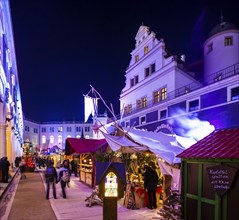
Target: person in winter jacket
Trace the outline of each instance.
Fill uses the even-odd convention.
[[[57,177],[57,173],[56,169],[53,165],[53,163],[50,163],[45,172],[45,178],[47,185],[46,199],[50,199],[49,198],[50,185],[52,185],[53,191],[54,200],[55,199],[57,199],[56,193],[56,189],[55,184],[56,183],[58,178]]]
[[[150,209],[157,208],[156,199],[156,193],[157,185],[159,180],[157,172],[155,171],[156,165],[155,167],[155,163],[151,162],[150,165],[151,166],[145,166],[146,170],[144,176],[144,188],[146,189],[148,196],[148,208]]]
[[[69,184],[70,178],[69,180],[70,176],[70,172],[69,165],[67,160],[64,160],[62,165],[61,166],[58,171],[58,179],[57,183],[60,182],[62,191],[63,198],[65,199],[66,197],[66,185]],[[66,180],[63,178],[65,174],[66,172],[68,176],[68,179]]]

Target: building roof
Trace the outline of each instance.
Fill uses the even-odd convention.
[[[70,155],[74,153],[82,154],[83,153],[91,153],[101,150],[105,151],[108,145],[107,141],[104,139],[99,139],[101,140],[96,139],[92,139],[76,138],[67,138],[66,141],[65,153],[66,155]]]
[[[184,158],[201,158],[206,159],[204,158],[211,159],[228,159],[239,158],[239,128],[234,128],[232,129],[226,129],[216,130],[203,139],[199,141],[195,144],[181,153],[177,155],[177,157]]]
[[[209,37],[210,37],[218,33],[228,30],[237,29],[237,27],[233,24],[229,22],[221,22],[221,23],[217,25],[213,28],[209,34],[208,38]]]

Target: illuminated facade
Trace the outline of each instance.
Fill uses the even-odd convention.
[[[45,122],[40,123],[25,119],[24,122],[24,131],[23,138],[25,142],[27,140],[32,144],[34,153],[37,147],[40,151],[40,149],[49,149],[53,147],[53,146],[57,146],[61,149],[65,149],[65,142],[66,138],[70,137],[75,138],[81,138],[82,136],[87,139],[89,138],[92,139],[96,139],[95,134],[95,133],[92,129],[92,123],[76,122],[71,122],[66,121],[60,122]]]
[[[20,92],[16,60],[13,34],[11,18],[10,11],[9,1],[5,0],[0,0],[0,158],[7,156],[10,162],[14,161],[16,156],[22,156],[22,150],[21,145],[23,141],[23,120],[21,99]]]
[[[239,127],[239,31],[232,23],[222,22],[212,30],[203,46],[204,56],[204,69],[199,72],[205,79],[199,80],[195,71],[189,70],[186,65],[184,54],[179,58],[167,52],[165,44],[163,39],[158,40],[153,32],[149,32],[149,27],[141,25],[135,37],[136,42],[135,48],[131,53],[131,59],[125,75],[126,78],[125,85],[120,95],[120,103],[122,118],[122,125],[125,127],[134,127],[156,132],[161,131],[168,133],[175,133],[185,137],[196,121],[202,121],[209,122],[217,129],[235,127]]]

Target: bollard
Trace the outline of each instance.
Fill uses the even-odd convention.
[[[103,200],[103,220],[117,220],[117,197],[104,197]]]

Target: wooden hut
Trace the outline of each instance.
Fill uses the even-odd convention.
[[[178,155],[176,155],[182,159],[182,185],[183,207],[183,220],[233,220],[239,216],[239,171],[238,173],[239,165],[239,128],[235,128],[233,129],[229,129],[217,130],[195,144]]]

